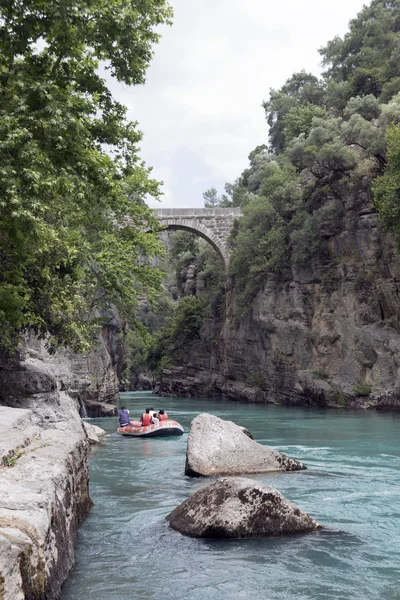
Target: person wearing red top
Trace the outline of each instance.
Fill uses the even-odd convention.
[[[164,421],[168,420],[168,416],[163,409],[160,409],[159,412],[159,419],[160,421]]]
[[[151,420],[150,409],[146,407],[145,412],[141,417],[141,423],[143,427],[148,426],[151,424]]]

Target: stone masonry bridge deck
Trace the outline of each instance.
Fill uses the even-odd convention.
[[[228,246],[228,239],[233,227],[234,221],[242,216],[241,208],[199,208],[177,209],[172,208],[170,209],[158,209],[154,210],[155,215],[162,226],[169,230],[185,230],[193,233],[205,239],[211,244],[221,257],[226,267],[229,265],[230,254],[230,250]]]

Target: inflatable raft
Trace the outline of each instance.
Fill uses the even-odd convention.
[[[140,437],[152,437],[175,436],[179,436],[184,433],[184,429],[178,422],[170,420],[162,421],[157,425],[152,424],[148,426],[143,427],[140,422],[131,421],[131,424],[124,427],[119,427],[116,432],[123,436]]]

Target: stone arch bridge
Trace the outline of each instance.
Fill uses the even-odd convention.
[[[199,208],[177,209],[172,208],[170,209],[155,209],[154,212],[156,217],[162,226],[169,230],[185,230],[195,234],[205,239],[211,244],[221,257],[226,268],[229,264],[230,250],[228,246],[228,239],[233,227],[234,221],[242,216],[241,208]]]

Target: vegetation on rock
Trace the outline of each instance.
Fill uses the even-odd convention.
[[[230,189],[231,203],[242,207],[244,213],[231,238],[233,250],[230,272],[235,278],[239,294],[239,305],[248,308],[255,296],[265,285],[269,277],[285,279],[304,269],[312,270],[314,259],[327,264],[332,261],[326,240],[341,230],[346,197],[366,179],[371,181],[378,176],[373,185],[375,204],[388,228],[399,234],[398,219],[400,200],[400,76],[398,55],[400,47],[400,1],[387,2],[375,0],[350,23],[350,31],[342,39],[337,37],[320,51],[327,69],[321,79],[305,72],[295,73],[280,90],[271,90],[270,97],[264,106],[270,129],[268,146],[259,146],[249,155],[250,165]]]
[[[353,390],[356,395],[361,396],[368,396],[372,393],[372,388],[370,384],[369,384],[365,381],[358,381],[354,387]]]
[[[177,231],[169,234],[166,243],[166,257],[161,266],[166,275],[164,290],[152,309],[141,310],[139,316],[142,327],[129,331],[126,338],[128,350],[125,369],[137,372],[151,371],[154,376],[159,377],[164,367],[184,360],[193,344],[199,340],[202,326],[206,319],[214,318],[221,313],[224,295],[224,274],[221,259],[208,243],[192,234],[184,231]],[[124,377],[128,378],[128,371]]]

